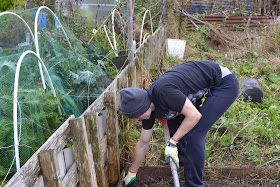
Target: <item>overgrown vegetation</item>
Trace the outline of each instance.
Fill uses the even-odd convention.
[[[184,29],[185,21],[180,32],[178,30],[178,20],[169,13],[169,26],[167,32],[169,38],[179,38],[179,33],[181,33],[180,38],[187,40],[185,56],[184,61],[203,60],[215,61],[224,66],[229,68],[238,78],[242,86],[242,80],[249,78],[253,78],[257,79],[263,91],[264,95],[261,103],[253,103],[249,101],[244,102],[240,97],[233,104],[209,131],[206,141],[206,167],[259,168],[280,168],[280,160],[280,102],[280,74],[279,37],[280,34],[279,25],[273,24],[252,30],[247,29],[234,32],[225,30],[218,25],[207,25],[202,27],[200,31],[188,31]],[[164,139],[161,125],[157,122],[152,138],[149,151],[142,165],[162,165],[164,162]],[[135,144],[139,138],[140,134],[141,124],[129,125],[131,122],[123,125],[125,125],[123,136],[130,136],[123,139],[123,150],[128,159],[127,162],[131,163],[131,158]],[[181,63],[183,61],[170,56],[165,56],[162,62],[156,63],[154,68],[151,69],[151,76],[154,80],[166,71]]]

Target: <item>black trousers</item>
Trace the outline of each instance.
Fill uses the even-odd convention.
[[[185,187],[201,187],[205,186],[203,182],[203,174],[205,159],[205,141],[206,135],[211,126],[218,120],[231,105],[235,100],[239,93],[239,84],[237,78],[233,73],[222,78],[222,82],[220,86],[216,87],[212,87],[206,96],[206,98],[202,106],[198,106],[202,103],[197,102],[199,112],[202,114],[202,118],[200,120],[191,131],[186,134],[183,138],[181,138],[178,144],[179,158],[184,164]],[[182,122],[185,116],[181,115],[168,121],[168,125],[171,137],[172,137]]]

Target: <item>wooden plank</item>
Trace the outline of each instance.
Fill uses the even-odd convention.
[[[66,174],[67,170],[66,172],[66,165],[63,153],[63,151],[60,151],[57,155],[57,159],[60,172],[60,178],[63,179]]]
[[[98,187],[104,187],[109,185],[107,184],[105,184],[105,180],[106,176],[105,177],[103,168],[102,159],[102,155],[103,157],[101,150],[101,142],[99,136],[99,128],[98,115],[96,114],[94,115],[85,115],[84,117],[85,121],[86,129],[87,134],[89,143],[91,146],[92,150],[94,150],[92,154],[93,154],[93,158],[95,165],[96,178]]]
[[[92,158],[91,156],[92,154],[89,148],[88,139],[85,125],[84,118],[77,118],[79,119],[70,120],[70,126],[73,139],[75,154],[77,170],[77,176],[81,186],[97,186],[96,180],[94,180],[95,176],[95,172],[93,169],[94,163],[92,162]]]
[[[143,86],[142,71],[142,62],[138,59],[140,58],[136,58],[135,60],[136,72],[137,81],[136,83],[136,87],[138,87],[142,88]]]
[[[67,174],[67,172],[73,164],[75,160],[74,151],[73,146],[63,149],[63,153],[65,162],[66,172]]]
[[[156,48],[155,43],[159,43],[158,42],[155,37],[151,37],[151,44],[150,42],[151,46],[150,44],[151,50],[151,55],[152,59],[151,57],[151,63],[154,64],[156,59],[155,52]]]
[[[88,145],[88,149],[89,163],[92,163],[89,165],[92,172],[93,173],[92,178],[93,183],[93,187],[98,187],[96,178],[96,174],[94,166],[93,156],[92,151],[91,145]]]
[[[124,88],[127,88],[128,86],[128,78],[118,78],[118,82],[117,86],[118,90],[120,90]]]
[[[107,163],[104,168],[104,170],[105,176],[109,176],[109,165]],[[106,179],[109,183],[109,177],[108,177]]]
[[[107,148],[107,135],[106,135],[101,139],[100,144],[100,146],[102,158],[102,166],[104,167],[108,159],[107,155],[104,154],[107,154],[108,149]],[[106,174],[105,176],[107,176]]]
[[[119,160],[120,154],[119,148],[118,131],[118,126],[117,111],[115,106],[116,100],[116,93],[114,92],[108,92],[104,94],[104,103],[107,109],[107,120],[106,118],[107,126],[107,136],[108,152],[109,182],[114,185],[117,184],[119,178],[120,172],[120,164]]]
[[[149,66],[151,62],[150,59],[151,59],[150,56],[151,56],[150,51],[150,35],[146,40],[146,42],[144,46],[146,47],[145,54],[144,66],[146,70],[146,72],[149,72]]]
[[[106,110],[105,108],[100,112],[98,114],[98,118],[99,134],[99,139],[102,139],[106,132],[107,127],[106,124]]]
[[[33,187],[44,187],[45,186],[44,183],[43,176],[39,176],[36,182]]]
[[[128,87],[135,87],[136,85],[136,70],[135,66],[133,67],[128,67]]]
[[[108,165],[108,155],[107,140],[107,135],[105,135],[101,140],[100,146],[101,148],[102,160],[102,164],[103,168],[104,176],[106,176],[104,180],[104,183],[109,185],[109,180]]]
[[[76,163],[74,162],[66,174],[62,181],[63,187],[72,187],[76,186],[78,182],[76,168]]]
[[[135,70],[138,72],[137,78],[141,79],[140,80],[139,82],[141,83],[138,85],[141,89],[143,86],[143,63],[144,55],[142,51],[139,51],[139,53],[137,55],[139,61],[138,62],[137,61],[138,65],[136,65],[136,69],[137,67],[140,68]]]
[[[119,90],[117,93],[117,97],[118,99],[117,100],[116,107],[120,112],[121,108],[120,93],[119,91],[124,88],[127,88],[128,86],[128,78],[118,78],[117,90]],[[136,79],[139,80],[139,78]],[[136,85],[137,87],[137,82]]]
[[[150,50],[148,46],[146,45],[144,53],[145,55],[144,54],[143,67],[143,88],[147,88],[149,84],[149,66],[150,60],[149,62],[150,57],[149,52],[150,54]]]
[[[62,182],[61,178],[59,165],[56,152],[53,150],[44,150],[46,151],[41,151],[38,155],[40,163],[40,165],[44,181],[44,184],[47,186],[57,187],[62,186]]]
[[[7,187],[22,186],[22,187],[27,186],[33,186],[36,182],[37,177],[40,175],[40,166],[39,162],[38,153],[42,151],[52,149],[57,150],[61,150],[69,140],[70,139],[70,135],[69,120],[74,118],[74,116],[70,116],[59,128],[32,156],[21,168],[21,170],[14,175],[8,182],[5,186]]]

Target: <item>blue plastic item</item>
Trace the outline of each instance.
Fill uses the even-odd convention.
[[[39,20],[38,18],[39,22],[39,27],[46,27],[46,13],[42,12],[44,13],[40,12],[39,16],[38,14]],[[36,12],[38,11],[34,11],[34,18],[35,20]]]

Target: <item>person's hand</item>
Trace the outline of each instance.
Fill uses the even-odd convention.
[[[129,170],[128,173],[124,179],[125,185],[126,187],[131,186],[135,186],[136,184],[136,177],[137,171],[135,172],[131,172],[129,168]]]
[[[176,146],[177,143],[172,137],[169,142],[168,142],[166,147],[165,150],[165,154],[166,162],[170,163],[168,162],[170,162],[170,157],[173,160],[178,170],[179,168],[179,164],[178,149]]]

